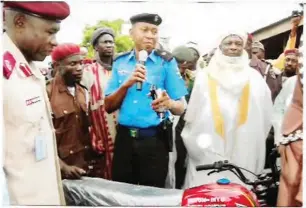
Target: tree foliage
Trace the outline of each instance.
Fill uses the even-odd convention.
[[[129,36],[121,34],[122,28],[124,22],[121,18],[116,20],[110,21],[106,20],[102,20],[98,21],[95,25],[89,26],[91,25],[86,25],[83,31],[83,39],[81,45],[87,48],[88,49],[88,53],[87,57],[91,58],[94,57],[94,50],[91,44],[91,40],[93,32],[98,28],[104,27],[108,27],[113,29],[116,37],[115,38],[115,49],[116,53],[119,53],[128,51],[132,49],[134,45],[133,46],[133,42]]]

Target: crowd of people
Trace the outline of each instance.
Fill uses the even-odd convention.
[[[286,47],[277,60],[265,60],[265,47],[248,32],[230,31],[222,35],[215,48],[204,57],[193,43],[178,46],[170,52],[163,49],[158,40],[158,33],[162,18],[157,14],[143,13],[130,17],[132,27],[129,33],[135,45],[132,51],[115,54],[115,32],[110,28],[99,28],[94,31],[91,41],[96,56],[92,59],[86,58],[88,52],[75,43],[57,43],[56,34],[60,28],[60,22],[70,15],[69,5],[64,2],[4,2],[3,65],[3,93],[4,155],[3,176],[7,190],[7,205],[65,205],[62,184],[62,179],[81,180],[83,176],[93,177],[133,184],[163,188],[184,189],[216,181],[225,177],[237,183],[242,183],[230,170],[207,176],[207,171],[197,172],[195,166],[226,160],[259,175],[268,167],[266,160],[272,148],[277,147],[281,157],[281,176],[277,206],[300,206],[302,202],[303,88],[303,58],[301,49],[297,48],[297,29],[303,17],[299,15],[292,18],[292,27]],[[52,76],[47,81],[32,61],[43,61],[49,54],[52,59]],[[147,56],[142,60],[143,50]],[[302,37],[298,47],[302,47]],[[249,178],[255,177],[246,173]]]

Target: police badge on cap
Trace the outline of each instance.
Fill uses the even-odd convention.
[[[134,25],[134,24],[139,22],[143,22],[156,25],[157,26],[161,24],[162,22],[162,18],[157,14],[141,13],[143,14],[139,14],[131,17],[130,20],[131,24]]]

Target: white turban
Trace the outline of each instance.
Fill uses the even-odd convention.
[[[248,74],[248,70],[252,70],[249,66],[249,60],[247,52],[244,49],[241,56],[235,57],[231,57],[224,55],[218,46],[214,55],[211,59],[206,69],[209,75],[217,81],[219,85],[226,89],[235,93],[239,93],[248,80],[249,79]],[[231,35],[236,35],[242,38],[243,42],[243,45],[245,45],[247,41],[247,33],[229,32],[220,37],[218,44],[219,47],[223,40],[227,37]]]
[[[247,38],[248,36],[247,32],[238,31],[232,30],[234,31],[229,31],[222,34],[220,36],[218,40],[217,46],[220,46],[223,40],[227,37],[231,35],[236,35],[240,37],[243,41],[243,46],[245,47],[247,42]]]

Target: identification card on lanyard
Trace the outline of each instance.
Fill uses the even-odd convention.
[[[39,133],[36,135],[35,140],[35,153],[36,161],[41,161],[47,158],[47,144],[46,137],[43,131],[42,130],[41,125],[42,127],[42,118],[39,125]]]

